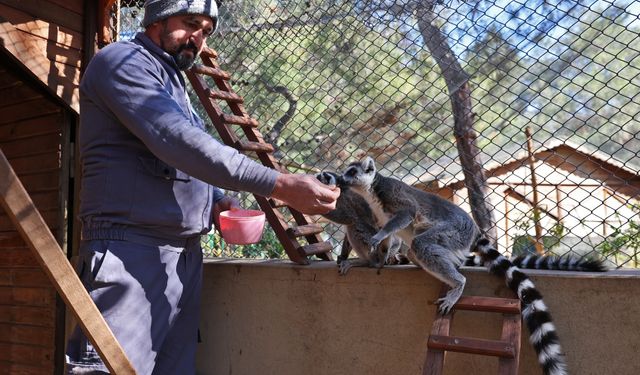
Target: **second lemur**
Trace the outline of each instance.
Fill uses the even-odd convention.
[[[398,262],[403,262],[403,258],[397,254],[402,243],[400,239],[393,235],[381,242],[378,254],[369,252],[372,246],[371,239],[379,230],[375,217],[366,201],[359,195],[353,192],[342,183],[341,176],[335,173],[324,171],[316,175],[317,179],[326,185],[338,185],[341,189],[341,193],[336,203],[336,208],[323,216],[329,220],[345,227],[346,237],[343,243],[340,256],[338,258],[339,271],[341,275],[345,275],[351,267],[375,267],[380,268],[391,260]],[[358,259],[348,259],[351,248],[358,254]],[[383,256],[377,257],[380,252]]]
[[[368,157],[362,161],[349,164],[342,176],[343,183],[367,201],[382,228],[372,237],[372,251],[377,252],[379,243],[392,234],[397,234],[409,247],[408,256],[411,261],[452,288],[438,301],[440,314],[448,313],[462,294],[467,279],[457,270],[470,252],[476,252],[482,264],[488,267],[491,272],[506,279],[507,285],[517,294],[523,305],[523,318],[530,331],[530,340],[538,354],[538,359],[545,373],[549,375],[562,375],[567,373],[566,366],[554,325],[540,294],[530,279],[492,246],[487,239],[482,238],[478,227],[469,214],[456,205],[436,195],[416,189],[396,179],[379,175],[372,158]],[[584,262],[583,270],[601,271],[605,268],[598,262]]]

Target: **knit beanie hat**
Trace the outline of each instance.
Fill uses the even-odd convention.
[[[209,16],[213,20],[214,26],[214,30],[217,25],[218,10],[215,0],[146,0],[144,4],[145,12],[142,26],[146,27],[153,23],[167,18],[171,16],[178,15],[195,14]]]

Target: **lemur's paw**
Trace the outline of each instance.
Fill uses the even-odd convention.
[[[339,275],[344,276],[345,276],[352,266],[350,262],[346,259],[341,262],[340,262],[338,266],[339,270]]]
[[[378,240],[372,237],[370,240],[370,252],[372,253],[376,252],[379,246],[380,246],[381,240]]]
[[[346,257],[342,257],[344,256],[340,255],[338,256],[337,257],[337,264],[339,265],[348,258]]]
[[[395,255],[393,256],[389,256],[387,259],[385,264],[388,265],[395,265],[399,264],[398,261],[397,257]]]
[[[441,315],[445,315],[449,314],[451,310],[457,301],[453,301],[449,299],[445,296],[445,297],[440,298],[435,302],[438,306],[438,311]]]
[[[393,258],[395,262],[394,264],[402,265],[409,264],[410,262],[409,258],[405,255],[400,253],[398,253],[391,257],[389,258]]]

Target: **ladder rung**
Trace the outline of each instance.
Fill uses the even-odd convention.
[[[210,48],[205,46],[202,51],[201,54],[201,55],[213,58],[217,58],[218,56],[217,52],[214,50]]]
[[[252,118],[248,117],[224,114],[223,116],[223,120],[227,123],[232,124],[242,125],[243,126],[258,127],[259,125],[258,121]]]
[[[326,253],[333,250],[333,246],[328,242],[326,241],[322,241],[324,242],[321,242],[305,245],[301,247],[302,252],[307,256],[319,254],[324,253]]]
[[[272,145],[267,143],[256,142],[242,141],[237,141],[237,149],[243,151],[264,152],[271,153],[275,150]]]
[[[473,354],[486,355],[507,358],[514,358],[516,348],[510,343],[505,341],[501,341],[461,337],[449,336],[431,335],[428,340],[428,348],[433,349]]]
[[[323,232],[323,227],[319,225],[313,224],[308,224],[306,225],[300,225],[294,228],[287,229],[292,236],[297,237],[301,237],[305,236],[318,234]]]
[[[288,205],[284,202],[280,200],[274,198],[270,198],[271,204],[271,206],[275,208],[279,208],[288,207]]]
[[[207,89],[207,94],[210,98],[223,100],[234,103],[243,103],[244,101],[242,97],[235,93],[223,91]]]
[[[520,300],[514,299],[490,297],[466,296],[462,296],[456,304],[454,308],[457,310],[492,312],[510,314],[520,314],[521,310]]]
[[[230,75],[229,73],[222,70],[211,67],[200,65],[195,65],[190,69],[195,73],[202,74],[210,76],[214,78],[222,79],[224,80],[228,80],[230,79]]]

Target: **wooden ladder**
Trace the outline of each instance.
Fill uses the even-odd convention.
[[[521,335],[521,305],[519,299],[470,296],[462,296],[451,312],[444,316],[437,313],[427,345],[427,353],[422,375],[439,375],[443,373],[445,355],[447,351],[499,357],[498,375],[517,375],[518,370]],[[502,313],[503,317],[502,335],[500,340],[492,340],[464,337],[450,336],[450,328],[455,310],[481,311],[483,312]]]
[[[185,73],[213,124],[224,143],[244,153],[254,152],[262,164],[283,173],[289,173],[277,161],[273,156],[274,148],[271,144],[265,142],[262,135],[258,130],[259,123],[246,112],[243,106],[244,99],[233,91],[229,83],[231,76],[228,72],[221,70],[217,62],[217,53],[212,49],[205,47],[201,54],[202,65],[197,64]],[[309,219],[303,214],[279,201],[256,195],[254,196],[290,259],[299,264],[308,264],[310,256],[314,255],[323,260],[331,260],[332,245],[328,242],[321,239],[320,234],[323,230],[322,226],[310,223]],[[296,225],[290,226],[285,217],[278,209],[288,209]],[[232,113],[224,113],[217,101],[225,101]],[[246,140],[239,138],[232,126],[241,127]],[[216,88],[210,88],[205,80],[204,76],[211,77]],[[301,237],[306,239],[307,245],[300,242]]]

